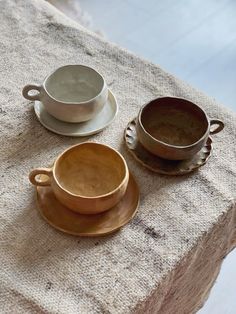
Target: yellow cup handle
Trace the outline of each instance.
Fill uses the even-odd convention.
[[[30,174],[29,175],[29,179],[32,184],[38,186],[49,186],[51,183],[52,169],[48,168],[38,168],[33,170],[32,170]],[[43,181],[41,181],[37,179],[37,175],[42,175],[42,174],[46,175],[48,177],[47,180]]]

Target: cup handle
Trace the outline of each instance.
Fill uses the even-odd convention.
[[[40,96],[41,88],[43,88],[39,85],[35,84],[30,84],[28,85],[27,85],[23,88],[22,93],[23,97],[29,100],[33,100],[32,101],[36,100],[40,100]],[[29,95],[29,92],[32,90],[36,90],[40,92],[34,95]]]
[[[30,174],[29,175],[29,179],[32,184],[38,186],[49,186],[51,183],[52,169],[46,168],[38,168],[33,170],[32,170]],[[43,174],[47,176],[48,177],[47,180],[43,181],[39,181],[37,178],[37,175],[40,175]]]
[[[217,119],[211,119],[210,122],[210,126],[214,125],[218,125],[215,129],[211,130],[210,129],[210,134],[215,134],[223,130],[224,126],[224,124],[221,120]]]

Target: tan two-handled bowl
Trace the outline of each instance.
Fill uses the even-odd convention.
[[[162,158],[170,160],[182,160],[191,158],[204,146],[209,136],[210,135],[220,132],[224,127],[224,123],[217,119],[210,119],[204,111],[204,110],[195,104],[185,99],[173,97],[163,97],[155,99],[142,107],[138,116],[136,129],[139,141],[148,151]],[[214,129],[210,128],[214,125],[218,126]]]
[[[32,184],[39,186],[46,186],[50,185],[57,199],[67,207],[74,211],[84,214],[96,214],[108,210],[117,204],[125,194],[127,188],[129,177],[129,173],[127,165],[121,154],[112,148],[108,146],[98,143],[86,142],[71,147],[62,153],[56,160],[52,168],[41,168],[35,169],[30,173],[29,178]],[[42,181],[36,176],[43,174],[48,177],[46,181]]]

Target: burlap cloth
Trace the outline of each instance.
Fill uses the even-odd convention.
[[[236,137],[236,121],[234,115],[216,104],[214,100],[207,97],[159,68],[101,39],[65,17],[47,3],[40,0],[27,1],[23,0],[1,1],[0,6],[0,101],[1,161],[0,165],[1,209],[1,240],[0,267],[1,313],[168,313],[174,314],[194,313],[203,303],[218,273],[223,257],[236,245],[236,212],[235,208],[236,172],[235,153]],[[33,167],[49,165],[61,151],[70,146],[86,139],[69,138],[53,134],[42,127],[35,117],[32,104],[21,96],[22,87],[28,83],[40,83],[46,75],[58,66],[72,63],[83,63],[97,68],[105,77],[110,87],[117,97],[120,108],[119,115],[113,124],[101,133],[89,139],[111,145],[122,152],[138,182],[141,193],[141,202],[137,217],[119,232],[107,237],[88,239],[65,235],[49,226],[38,214],[34,187],[28,182],[28,174]],[[182,177],[172,177],[160,176],[144,169],[126,151],[123,141],[123,131],[126,125],[137,113],[140,105],[155,97],[163,95],[174,95],[188,98],[203,107],[211,117],[222,119],[226,125],[225,130],[213,137],[214,147],[213,156],[205,166],[195,173]]]

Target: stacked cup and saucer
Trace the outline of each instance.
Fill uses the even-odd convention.
[[[32,170],[29,176],[30,182],[36,186],[38,205],[39,210],[44,219],[51,225],[57,229],[66,233],[81,236],[99,236],[109,234],[118,230],[130,221],[136,213],[139,203],[139,189],[134,178],[128,169],[125,160],[119,152],[108,146],[100,143],[85,142],[71,147],[62,153],[56,160],[51,168],[40,168]]]
[[[129,170],[125,160],[121,154],[111,147],[100,143],[84,142],[71,147],[62,153],[55,161],[51,168],[40,168],[32,170],[29,176],[31,183],[36,186],[38,206],[40,213],[49,224],[63,232],[70,234],[82,236],[98,236],[108,234],[118,230],[133,218],[139,205],[139,190],[136,182]],[[99,132],[111,123],[117,114],[118,108],[116,100],[102,76],[92,68],[84,65],[67,65],[59,68],[46,78],[42,85],[26,85],[23,89],[23,96],[28,99],[34,101],[34,109],[37,117],[43,126],[56,133],[69,136],[87,136]],[[37,90],[37,94],[32,95],[33,90]]]
[[[112,123],[118,112],[118,105],[115,97],[112,92],[108,89],[107,85],[102,75],[92,68],[84,65],[66,65],[57,69],[45,79],[42,85],[30,84],[24,87],[22,93],[25,98],[35,102],[34,107],[35,113],[38,119],[43,126],[53,132],[61,135],[70,136],[88,136],[99,132]],[[36,90],[36,94],[31,93]]]
[[[221,120],[209,118],[203,109],[194,103],[186,99],[174,97],[160,97],[146,104],[141,108],[137,117],[129,122],[125,130],[124,137],[126,145],[129,151],[137,161],[150,170],[157,173],[168,175],[182,175],[193,171],[206,164],[212,153],[212,140],[210,135],[220,132],[224,128],[224,124]]]

